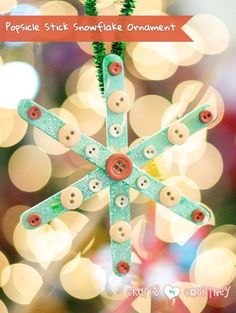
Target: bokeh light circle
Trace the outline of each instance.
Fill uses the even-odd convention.
[[[206,54],[213,55],[221,53],[228,47],[230,39],[229,33],[223,21],[217,17],[209,14],[198,14],[193,17],[188,23],[188,25],[198,32],[201,36],[204,42],[204,48],[202,49],[199,47],[201,53]]]
[[[71,232],[67,226],[64,222],[58,219],[54,219],[50,225],[46,224],[35,230],[33,232],[24,228],[20,223],[15,228],[13,237],[14,241],[14,245],[19,254],[27,260],[33,262],[42,264],[47,267],[51,262],[56,261],[61,259],[68,254],[71,248],[72,238]],[[60,242],[60,245],[57,243]]]
[[[3,272],[5,268],[9,266],[9,264],[8,260],[4,254],[0,251],[0,278],[1,278],[2,272]],[[2,285],[1,280],[0,281],[0,288]]]
[[[99,266],[95,264],[87,258],[83,258],[77,257],[71,261],[66,264],[62,269],[60,275],[60,279],[63,287],[66,291],[68,293],[72,296],[79,299],[89,299],[93,298],[97,296],[104,290],[105,286],[105,279],[106,281],[105,271]]]
[[[236,238],[229,234],[222,232],[213,232],[207,236],[201,243],[199,246],[198,250],[198,254],[199,254],[205,251],[216,248],[224,248],[229,250],[233,252],[234,253],[236,253]]]
[[[77,16],[78,14],[77,9],[71,4],[65,1],[52,1],[44,3],[39,9],[38,12],[39,15],[49,15],[49,16],[53,15],[60,16],[60,15],[65,16],[67,15],[74,16],[72,15]]]
[[[235,266],[236,258],[235,254],[231,251],[227,249],[221,248],[213,248],[202,253],[198,255],[191,267],[190,273],[190,277],[191,281],[197,283],[214,288],[220,288],[227,285],[231,283],[235,276],[236,272]]]
[[[29,208],[28,206],[22,205],[18,205],[8,208],[8,209],[4,215],[2,221],[2,229],[5,239],[11,244],[13,244],[13,235],[15,228],[18,223],[20,219],[21,214]]]
[[[0,147],[4,147],[4,148],[12,146],[16,144],[25,136],[28,126],[27,122],[25,121],[21,118],[16,110],[11,110],[1,109],[0,107]]]
[[[143,77],[148,80],[164,80],[172,76],[178,69],[178,65],[171,62],[165,58],[157,51],[155,43],[137,43],[139,44],[133,45],[131,49],[127,49],[128,53],[129,53],[135,68],[138,73]],[[143,57],[145,54],[145,58]]]
[[[62,107],[72,113],[77,120],[78,123],[81,131],[82,132],[89,136],[91,136],[95,134],[101,129],[104,124],[105,120],[105,117],[98,114],[95,110],[90,107],[85,105],[80,98],[80,102],[78,102],[78,96],[76,95],[71,95],[70,97],[65,100]],[[81,104],[82,101],[82,105]]]
[[[7,307],[6,307],[4,303],[0,300],[0,312],[3,313],[8,313]]]
[[[43,283],[42,279],[39,273],[32,267],[28,265],[24,264],[16,263],[18,264],[13,264],[4,269],[1,279],[3,286],[3,290],[7,297],[13,301],[17,303],[27,305],[25,304],[30,304],[40,289]]]
[[[166,109],[170,106],[170,102],[166,99],[160,96],[154,95],[146,95],[136,100],[136,101],[130,112],[130,123],[133,130],[138,136],[143,137],[149,136],[160,130],[161,126],[161,118]],[[143,121],[144,116],[145,118],[145,125]]]
[[[8,0],[6,1],[1,1],[0,4],[0,14],[5,14],[7,13],[12,9],[17,6],[17,0]]]
[[[215,185],[219,180],[223,172],[223,160],[221,155],[219,151],[212,145],[208,143],[207,144],[207,145],[203,155],[194,163],[189,165],[187,169],[186,176],[187,176],[193,180],[197,184],[200,189],[208,189]]]
[[[8,170],[10,179],[15,186],[19,189],[23,191],[30,192],[34,192],[44,187],[48,182],[50,178],[52,170],[51,162],[49,158],[46,153],[45,153],[37,147],[32,145],[23,146],[14,152],[9,161]]]
[[[34,99],[38,92],[40,84],[39,76],[37,72],[34,67],[27,63],[21,62],[10,62],[3,64],[0,68],[0,86],[1,90],[0,97],[0,108],[12,109],[16,109],[18,104],[20,100],[25,99]]]

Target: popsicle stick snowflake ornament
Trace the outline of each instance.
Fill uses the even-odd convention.
[[[132,188],[167,207],[174,213],[198,225],[205,225],[210,219],[210,213],[204,206],[181,195],[178,190],[164,184],[139,168],[154,159],[166,149],[174,145],[180,145],[185,143],[189,136],[208,126],[216,119],[217,115],[215,108],[209,105],[204,105],[191,112],[168,127],[163,129],[130,150],[126,154],[118,152],[128,147],[128,140],[127,113],[131,106],[129,97],[124,91],[124,65],[122,59],[124,55],[125,42],[112,42],[111,54],[106,55],[105,43],[101,42],[93,42],[94,61],[98,71],[97,77],[100,89],[106,101],[106,125],[107,147],[80,132],[79,128],[68,124],[38,104],[30,100],[22,100],[19,104],[18,109],[19,115],[30,124],[38,128],[48,135],[98,167],[98,168],[70,186],[47,199],[25,212],[20,219],[26,229],[35,229],[51,221],[55,218],[70,210],[79,210],[80,205],[91,197],[105,188],[109,186],[109,204],[111,249],[113,269],[118,276],[126,275],[130,271],[131,263],[131,245],[130,206],[129,189]],[[135,8],[135,0],[124,0],[120,15],[131,15]],[[99,14],[96,6],[96,0],[85,0],[85,14],[95,16]]]
[[[129,189],[133,188],[144,195],[168,208],[174,213],[197,225],[205,225],[210,219],[210,213],[204,206],[185,197],[175,188],[167,185],[143,171],[139,168],[152,160],[164,151],[174,145],[183,145],[191,135],[210,125],[218,117],[215,107],[207,104],[197,108],[169,126],[156,133],[125,153],[118,152],[128,146],[127,121],[127,113],[130,108],[130,100],[124,89],[124,65],[122,60],[118,55],[110,54],[104,58],[103,63],[104,95],[107,107],[106,114],[106,125],[107,147],[82,133],[79,128],[68,124],[32,100],[23,100],[19,103],[18,110],[20,116],[30,124],[36,127],[90,162],[97,166],[95,170],[70,186],[40,203],[23,213],[21,221],[26,229],[35,229],[51,221],[69,210],[78,210],[82,202],[109,186],[110,230],[113,271],[120,276],[127,274],[131,266],[131,245],[130,206]]]

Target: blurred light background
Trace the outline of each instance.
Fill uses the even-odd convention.
[[[81,130],[105,145],[105,106],[97,85],[96,70],[93,63],[91,43],[14,43],[2,42],[0,48],[0,208],[1,215],[0,234],[0,313],[186,313],[236,313],[236,213],[236,78],[236,24],[235,20],[236,4],[235,0],[222,1],[218,0],[137,0],[136,15],[194,15],[184,29],[194,41],[190,43],[128,43],[125,54],[126,76],[126,89],[132,99],[133,105],[129,113],[129,145],[133,146],[152,134],[201,104],[210,103],[218,108],[218,117],[214,128],[195,134],[184,146],[171,148],[144,168],[151,175],[179,188],[183,194],[196,201],[204,203],[213,213],[208,225],[201,228],[184,221],[165,208],[132,191],[132,271],[125,279],[118,278],[112,273],[108,231],[109,227],[107,189],[83,204],[79,212],[69,212],[35,231],[26,231],[18,222],[22,212],[72,183],[93,170],[93,166],[38,130],[28,126],[17,114],[16,107],[21,98],[32,98],[66,121],[75,124],[79,123]],[[0,0],[0,15],[84,15],[83,0],[47,1]],[[130,286],[144,287],[171,284],[184,288],[196,287],[200,285],[220,288],[227,286],[231,287],[228,298],[218,297],[210,299],[206,296],[189,298],[182,294],[177,299],[169,300],[161,293],[159,297],[153,295],[128,297],[127,290]],[[96,0],[101,15],[118,15],[122,2],[118,0]],[[108,52],[111,44],[107,44]]]

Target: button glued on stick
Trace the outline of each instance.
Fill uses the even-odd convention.
[[[80,130],[76,127],[72,125],[66,124],[59,129],[58,135],[58,139],[60,143],[67,147],[71,147],[77,144],[80,140],[80,135],[81,137]]]

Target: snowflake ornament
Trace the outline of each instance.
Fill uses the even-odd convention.
[[[112,261],[115,274],[120,276],[125,275],[129,272],[131,265],[131,245],[130,206],[129,187],[133,188],[144,195],[168,208],[174,213],[198,225],[205,225],[210,219],[210,212],[202,205],[185,197],[175,188],[164,184],[139,168],[154,159],[166,149],[174,145],[183,145],[191,135],[210,125],[218,117],[215,107],[208,105],[203,105],[172,124],[168,127],[161,130],[124,153],[118,152],[128,147],[127,122],[127,113],[130,108],[130,100],[124,89],[124,65],[122,60],[118,55],[110,54],[103,59],[104,94],[107,106],[106,123],[107,147],[80,132],[79,128],[66,123],[41,106],[30,100],[23,100],[19,103],[18,112],[23,119],[95,165],[97,169],[65,189],[52,196],[23,213],[21,220],[24,227],[28,229],[35,229],[51,221],[69,210],[78,210],[83,201],[87,200],[95,194],[109,186],[110,229]],[[142,122],[145,123],[145,115]]]

